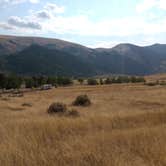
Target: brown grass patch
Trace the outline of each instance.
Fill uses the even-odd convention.
[[[143,101],[139,100],[141,101],[135,101],[131,102],[131,104],[133,107],[137,107],[141,109],[141,108],[144,109],[151,109],[149,110],[154,109],[159,109],[164,107],[165,105],[165,104],[158,102],[147,101]]]
[[[15,107],[9,106],[8,109],[12,111],[23,111],[25,109],[22,107]]]
[[[21,98],[12,98],[8,101],[1,100],[0,105],[0,165],[5,166],[24,166],[29,165],[34,166],[38,165],[43,166],[52,166],[56,165],[65,166],[71,166],[75,165],[80,166],[129,166],[166,166],[166,106],[164,105],[166,96],[166,89],[163,87],[149,87],[136,84],[128,85],[94,86],[75,86],[68,88],[60,88],[49,91],[30,92],[26,94]],[[46,112],[50,102],[61,101],[67,104],[70,110],[74,108],[70,105],[77,95],[85,94],[86,92],[94,104],[90,107],[77,107],[80,114],[77,118],[70,118],[67,116],[49,116]],[[27,107],[28,111],[14,111],[26,107],[19,107],[23,103],[31,103],[34,107]]]

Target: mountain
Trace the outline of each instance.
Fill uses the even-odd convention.
[[[28,37],[6,36],[0,35],[0,71],[5,72],[9,72],[26,75],[35,75],[39,74],[46,75],[57,75],[80,76],[86,76],[108,74],[118,74],[141,75],[149,75],[149,74],[166,72],[166,44],[156,44],[149,46],[141,47],[136,45],[125,43],[127,44],[120,44],[114,47],[109,49],[101,48],[93,49],[77,44],[61,40],[55,39],[44,38],[36,37]]]
[[[30,75],[37,74],[35,73],[42,75],[71,75],[69,76],[76,75],[80,76],[85,75],[89,75],[93,70],[93,68],[89,65],[76,56],[72,55],[72,54],[60,51],[55,49],[53,50],[47,48],[42,46],[36,45],[31,45],[20,52],[7,57],[6,60],[7,62],[6,67],[8,70],[18,74],[23,74]]]
[[[65,52],[72,52],[73,55],[80,56],[85,56],[87,57],[93,53],[93,49],[91,49],[81,45],[65,41],[57,39],[44,38],[38,37],[24,37],[10,36],[6,36],[0,35],[0,56],[4,54],[12,54],[23,50],[28,47],[32,45],[37,45],[44,46],[50,49],[62,50]]]
[[[106,49],[105,52],[109,53],[107,54],[112,54],[118,56],[119,56],[119,58],[118,62],[122,62],[119,64],[121,64],[123,68],[121,72],[123,72],[127,74],[133,74],[144,75],[153,73],[160,72],[159,68],[158,67],[165,58],[166,60],[166,56],[161,55],[159,52],[155,51],[154,47],[153,46],[149,47],[142,47],[130,44],[120,44],[111,49]]]

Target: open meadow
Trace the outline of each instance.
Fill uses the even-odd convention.
[[[3,94],[0,99],[0,165],[3,166],[166,166],[166,87],[158,85],[156,86],[148,86],[141,84],[112,84],[114,85],[80,86],[61,87],[45,91],[37,91],[24,93],[24,97],[8,97],[7,94]],[[47,110],[49,105],[54,102],[63,102],[70,108],[74,108],[80,113],[79,117],[60,116],[54,115],[48,115]],[[85,107],[77,107],[70,105],[76,97],[82,94],[87,94],[91,100],[92,105]]]

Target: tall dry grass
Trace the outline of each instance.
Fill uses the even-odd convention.
[[[112,86],[80,87],[62,88],[50,91],[30,93],[26,94],[24,98],[12,98],[0,101],[0,165],[5,166],[66,166],[134,166],[166,166],[166,104],[165,106],[166,90],[164,87],[148,87],[140,85],[114,85]],[[77,107],[81,115],[79,118],[51,116],[47,115],[46,110],[52,101],[62,101],[70,107],[73,100],[76,96],[85,93],[89,95],[92,101],[92,106],[83,108]],[[32,107],[23,107],[21,104],[25,102],[32,103]]]

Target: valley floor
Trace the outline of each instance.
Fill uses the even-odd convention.
[[[1,96],[0,101],[0,165],[5,166],[93,166],[166,166],[166,91],[166,87],[162,86],[156,86],[152,87],[138,84],[122,84],[120,85],[76,86],[63,88],[59,88],[51,90],[25,93],[23,97],[13,97]],[[80,117],[67,117],[51,116],[46,113],[47,109],[50,104],[55,101],[59,101],[65,103],[71,108],[77,109],[80,113]],[[76,97],[81,94],[87,94],[92,101],[92,105],[88,107],[74,107],[70,105]],[[25,103],[30,103],[27,107]]]

